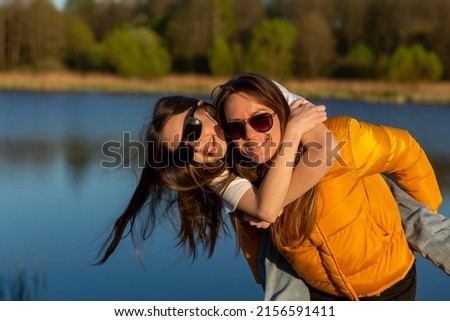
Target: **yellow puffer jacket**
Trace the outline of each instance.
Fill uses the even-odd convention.
[[[344,295],[353,300],[366,296],[372,296],[380,293],[405,277],[414,262],[414,256],[409,248],[403,231],[400,214],[395,200],[380,173],[390,173],[399,185],[419,202],[427,205],[436,213],[442,199],[434,172],[424,152],[414,139],[404,130],[360,122],[347,116],[329,119],[326,124],[341,144],[340,158],[319,184],[317,199],[317,213],[315,226],[310,238],[297,248],[285,247],[279,250],[303,278],[316,289],[335,295]],[[257,231],[238,221],[236,228],[240,243],[257,279],[259,278],[257,271]]]

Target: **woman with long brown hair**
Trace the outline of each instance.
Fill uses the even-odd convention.
[[[435,214],[442,200],[434,172],[423,150],[409,134],[403,130],[361,122],[349,117],[338,117],[324,122],[338,140],[339,154],[332,168],[317,185],[295,201],[284,207],[283,214],[270,227],[271,237],[278,251],[286,258],[297,273],[308,282],[312,300],[414,300],[416,284],[414,256],[407,242],[397,204],[381,174],[388,173],[394,177],[399,185],[418,201],[430,207]],[[226,138],[236,146],[229,157],[237,174],[247,179],[257,186],[272,164],[277,152],[268,146],[277,145],[289,118],[289,107],[279,89],[268,78],[255,74],[240,74],[217,88],[214,94],[214,100]],[[249,123],[252,118],[262,113],[270,113],[278,116],[271,131],[257,131]]]

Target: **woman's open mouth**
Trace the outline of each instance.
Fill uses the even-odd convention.
[[[266,139],[262,142],[256,143],[258,142],[248,142],[243,144],[243,147],[249,151],[254,152],[259,149],[263,147],[265,147],[264,148],[268,146],[270,147],[270,143],[271,141],[270,136],[266,136]]]
[[[207,155],[210,156],[215,156],[218,152],[218,148],[215,146],[209,146],[207,151]]]
[[[205,147],[206,155],[209,157],[222,157],[222,155],[219,155],[219,145],[217,141],[216,141],[214,137],[213,136],[207,144],[206,149]]]

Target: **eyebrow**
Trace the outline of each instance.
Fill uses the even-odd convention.
[[[275,112],[275,111],[269,108],[268,110],[264,109],[258,110],[252,113],[249,117],[245,118],[235,118],[228,120],[228,122],[233,121],[243,121],[251,118],[256,115],[263,113],[271,113]]]

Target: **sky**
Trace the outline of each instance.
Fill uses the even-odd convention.
[[[64,7],[65,1],[66,0],[51,0],[57,8],[62,9]]]

